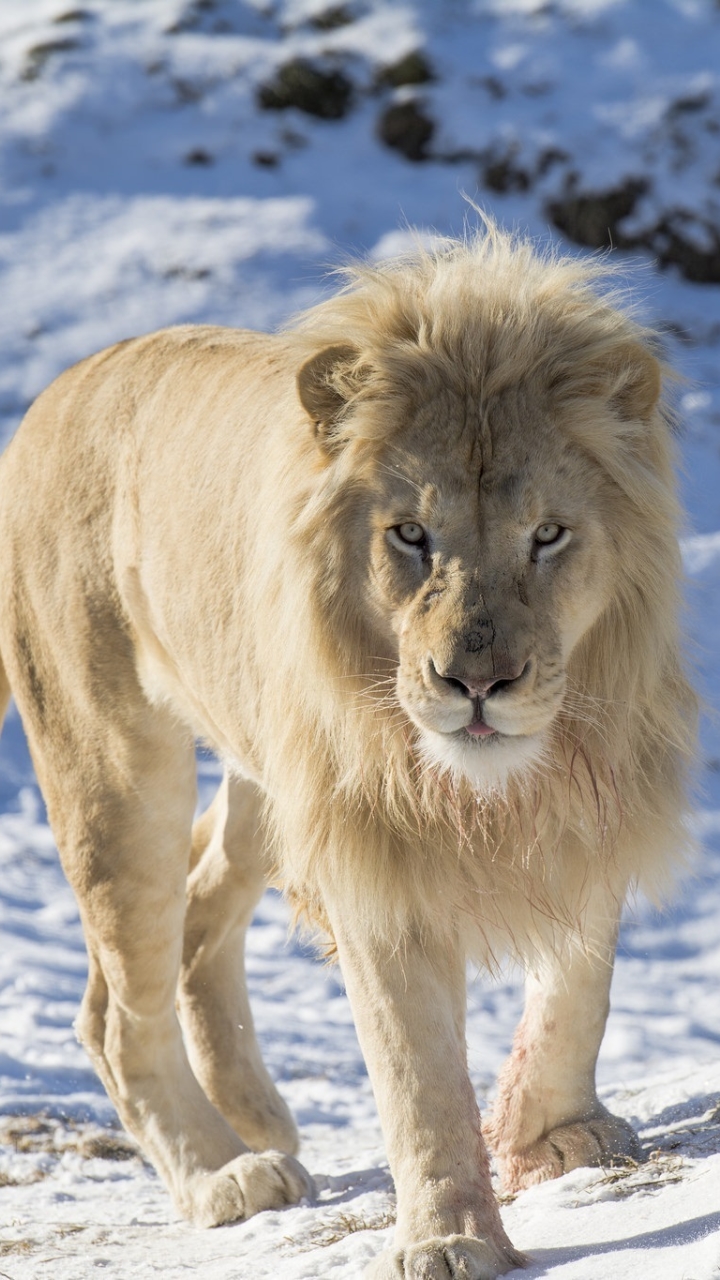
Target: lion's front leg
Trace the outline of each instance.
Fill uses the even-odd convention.
[[[457,943],[407,935],[394,942],[379,937],[336,903],[326,901],[349,998],[376,1099],[397,1194],[397,1225],[394,1251],[382,1254],[367,1273],[376,1280],[465,1277],[469,1280],[492,1280],[523,1263],[505,1234],[493,1194],[477,1104],[467,1070],[464,1037],[464,958]]]
[[[514,1039],[512,1052],[500,1075],[497,1101],[483,1131],[500,1166],[504,1188],[514,1192],[580,1167],[604,1165],[619,1160],[641,1158],[639,1142],[629,1123],[609,1113],[597,1097],[595,1078],[596,1062],[607,1019],[619,914],[618,904],[608,894],[597,892],[586,913],[584,924],[585,947],[568,944],[565,950],[546,954],[527,979],[525,1012]]]

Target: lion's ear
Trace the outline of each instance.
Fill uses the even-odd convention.
[[[662,380],[661,366],[651,351],[639,342],[629,341],[609,352],[585,362],[580,359],[573,370],[564,369],[556,384],[562,398],[568,396],[574,401],[601,399],[606,402],[619,421],[649,423],[660,397]]]
[[[610,372],[615,381],[610,396],[610,405],[622,420],[649,422],[660,397],[662,386],[661,366],[655,356],[643,345],[634,342],[629,344],[613,362]]]
[[[297,373],[297,385],[299,397],[303,406],[314,424],[316,438],[321,447],[330,453],[340,445],[338,428],[342,414],[349,400],[360,388],[361,380],[355,373],[358,355],[357,350],[349,345],[339,344],[327,347],[306,361]]]

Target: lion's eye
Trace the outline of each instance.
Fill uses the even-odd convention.
[[[425,539],[425,530],[419,525],[412,522],[407,522],[395,527],[395,530],[402,541],[413,546],[419,545]]]
[[[408,521],[392,527],[387,530],[387,538],[396,549],[405,553],[419,552],[424,556],[428,547],[428,537],[424,528],[415,522]]]
[[[559,542],[565,532],[562,526],[556,523],[546,523],[537,528],[534,535],[536,543],[545,546],[551,545]]]

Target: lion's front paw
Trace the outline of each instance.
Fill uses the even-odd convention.
[[[493,1280],[523,1265],[523,1257],[510,1248],[499,1247],[478,1238],[455,1235],[446,1237],[437,1237],[381,1254],[364,1273],[365,1280],[467,1280]]]
[[[267,1151],[260,1154],[249,1153],[240,1155],[216,1171],[195,1175],[186,1186],[180,1200],[181,1211],[197,1226],[210,1227],[246,1219],[263,1210],[277,1209],[314,1195],[314,1185],[311,1177],[299,1162],[292,1157],[277,1151]]]
[[[604,1166],[629,1160],[638,1161],[642,1159],[640,1144],[632,1127],[625,1121],[608,1113],[598,1117],[557,1127],[526,1148],[518,1151],[497,1149],[496,1154],[501,1170],[503,1188],[510,1192],[516,1192],[546,1180],[556,1178],[576,1168]]]

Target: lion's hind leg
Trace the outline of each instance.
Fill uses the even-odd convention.
[[[642,1159],[640,1144],[629,1123],[611,1114],[597,1098],[595,1079],[596,1062],[607,1018],[619,913],[618,903],[610,893],[597,889],[586,911],[585,946],[567,944],[557,953],[550,948],[527,979],[525,1011],[513,1043],[513,1050],[499,1076],[498,1095],[493,1111],[483,1128],[488,1144],[500,1166],[503,1185],[506,1191],[517,1191],[577,1168],[608,1165],[618,1161]]]
[[[298,1148],[297,1130],[291,1115],[264,1066],[258,1046],[245,983],[244,954],[246,931],[265,884],[260,823],[260,799],[253,785],[226,776],[209,810],[197,821],[193,834],[194,865],[188,878],[183,958],[178,990],[179,1008],[193,1070],[209,1098],[248,1146],[255,1150],[274,1148],[293,1154]]]
[[[297,1161],[277,1150],[255,1155],[207,1098],[190,1067],[175,1006],[182,951],[186,887],[195,796],[195,760],[192,740],[169,711],[148,703],[137,681],[132,657],[123,635],[86,627],[81,648],[76,629],[42,638],[24,636],[13,653],[10,674],[65,870],[78,899],[90,955],[90,978],[77,1029],[124,1123],[161,1174],[182,1213],[203,1227],[245,1218],[262,1209],[282,1207],[310,1193],[312,1182]],[[76,664],[72,677],[66,675],[72,645]],[[112,639],[112,661],[106,656]]]

